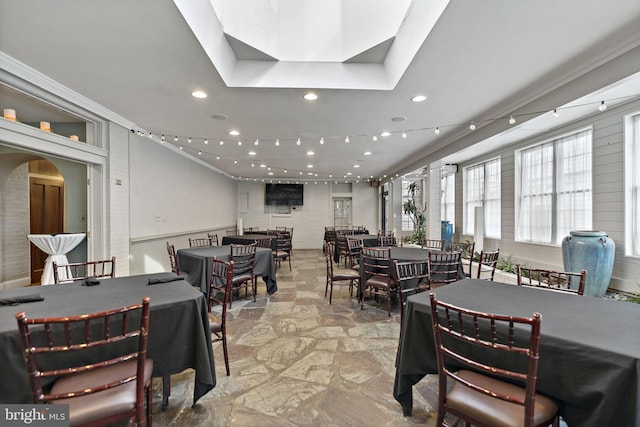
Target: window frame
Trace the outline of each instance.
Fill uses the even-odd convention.
[[[502,224],[501,217],[502,200],[501,193],[502,187],[501,183],[502,167],[501,156],[497,156],[485,160],[465,167],[463,169],[463,234],[470,235],[475,235],[475,213],[470,213],[472,207],[474,211],[476,206],[482,206],[486,208],[488,200],[487,197],[487,187],[490,183],[487,179],[487,168],[492,164],[497,162],[498,173],[496,176],[498,177],[497,190],[498,198],[493,200],[497,206],[497,211],[493,218],[497,218],[496,233],[491,235],[491,227],[488,227],[488,215],[484,215],[484,222],[485,238],[496,239],[501,239],[501,228]],[[482,168],[482,184],[478,190],[480,192],[479,197],[473,200],[469,201],[470,187],[469,177],[470,171]]]
[[[418,182],[420,189],[420,199],[418,205],[420,207],[424,206],[424,188],[426,180],[423,178],[403,178],[401,184],[401,231],[406,232],[414,232],[414,226],[413,222],[410,218],[410,216],[404,213],[404,203],[409,200],[408,190],[408,186],[414,182]],[[405,183],[407,184],[405,188]]]
[[[514,199],[515,206],[514,241],[521,243],[529,243],[556,246],[560,246],[563,238],[569,233],[559,231],[561,221],[560,200],[561,196],[569,194],[581,194],[585,193],[584,189],[572,191],[560,191],[560,187],[565,184],[560,179],[562,161],[567,157],[561,157],[561,151],[560,144],[568,142],[567,139],[574,136],[579,139],[584,132],[589,139],[588,151],[589,159],[589,182],[587,186],[590,200],[589,221],[588,225],[581,224],[570,226],[569,229],[593,229],[593,194],[594,154],[593,127],[589,126],[573,130],[538,142],[514,151],[515,178]],[[551,149],[551,163],[548,169],[551,173],[547,178],[550,189],[546,189],[544,193],[531,193],[531,195],[546,196],[551,198],[548,209],[549,235],[548,240],[531,238],[527,239],[523,238],[523,232],[520,227],[523,204],[523,154],[537,149],[544,150],[546,146]],[[537,211],[538,216],[547,211],[543,212]],[[526,234],[532,235],[530,228]],[[570,209],[576,209],[573,205]]]
[[[629,238],[625,239],[625,256],[631,257],[640,258],[640,163],[637,162],[640,158],[640,110],[624,116],[624,154],[625,161],[624,165],[625,211],[625,233]]]
[[[440,188],[441,196],[440,200],[441,204],[441,220],[449,221],[455,229],[455,196],[456,174],[452,172],[452,173],[443,174],[440,178]]]

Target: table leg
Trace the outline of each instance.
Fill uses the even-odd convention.
[[[169,402],[170,390],[170,375],[167,374],[162,377],[163,383],[163,391],[162,404],[161,408],[162,410],[166,410],[168,406]]]

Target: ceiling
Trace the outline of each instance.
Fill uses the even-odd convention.
[[[414,0],[396,36],[385,39],[375,51],[342,63],[301,63],[274,60],[272,55],[261,56],[236,35],[218,33],[219,22],[212,24],[208,34],[194,33],[179,9],[188,3],[206,8],[202,0],[114,0],[106,2],[79,2],[72,0],[0,0],[0,50],[134,123],[134,129],[168,145],[182,146],[182,153],[209,164],[231,176],[252,179],[378,179],[419,169],[435,159],[460,162],[571,120],[581,104],[584,114],[595,112],[602,99],[611,105],[640,96],[640,3],[636,0],[613,0],[602,2],[578,0],[472,1],[459,0],[439,1],[445,9],[439,18],[415,13],[428,5],[428,0]],[[0,85],[0,108],[15,108],[20,122],[78,120],[61,111],[42,106]],[[406,36],[402,28],[420,28],[421,20],[434,22],[421,40]],[[385,83],[374,89],[366,89],[369,77]],[[319,96],[315,102],[305,101],[302,95],[311,90]],[[413,103],[410,98],[420,93],[428,96],[425,102]],[[197,89],[209,94],[204,100],[190,94]],[[402,58],[401,53],[411,52],[412,39],[415,55]],[[225,55],[222,61],[216,61],[215,49]],[[607,72],[607,65],[617,65],[617,73]],[[550,115],[555,107],[561,113],[556,119]],[[399,71],[397,65],[405,61],[407,68]],[[234,129],[241,133],[235,137],[228,134]],[[507,123],[512,114],[517,123]]]

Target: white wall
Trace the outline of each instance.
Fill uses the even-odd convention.
[[[351,193],[346,193],[343,185],[330,183],[325,184],[324,181],[310,182],[304,186],[304,205],[293,210],[285,207],[281,208],[276,208],[264,205],[264,182],[242,181],[238,183],[238,216],[242,221],[244,227],[258,227],[262,230],[273,229],[277,226],[294,227],[293,244],[294,249],[321,249],[324,235],[324,227],[333,224],[333,212],[332,197],[352,197],[352,225],[362,225],[375,232],[377,228],[378,207],[377,200],[378,189],[370,187],[368,183],[352,183]]]
[[[5,180],[0,180],[0,290],[11,287],[24,286],[30,284],[30,274],[29,263],[30,255],[29,242],[26,237],[29,232],[29,216],[24,214],[29,211],[29,200],[28,196],[29,188],[28,163],[23,163],[12,171]]]
[[[204,237],[208,231],[214,231],[236,225],[237,191],[236,182],[211,169],[196,163],[147,138],[132,135],[129,154],[130,172],[130,199],[129,203],[130,219],[130,274],[138,274],[162,271],[168,271],[169,265],[166,250],[166,242],[170,241],[178,249],[188,246],[188,237],[197,235]]]

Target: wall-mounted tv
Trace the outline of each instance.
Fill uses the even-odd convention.
[[[271,184],[267,183],[265,187],[265,205],[286,206],[303,206],[303,200],[304,184]]]

